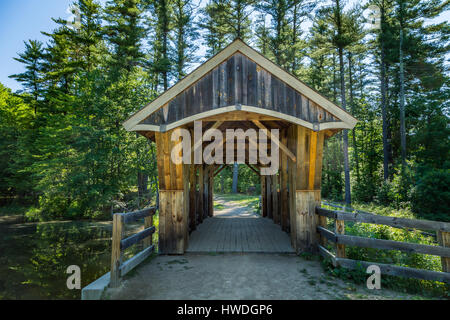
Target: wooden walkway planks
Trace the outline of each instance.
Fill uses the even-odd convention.
[[[234,208],[223,213],[215,214],[215,216],[204,220],[190,236],[187,252],[192,253],[197,253],[248,252],[277,253],[296,253],[291,245],[289,235],[281,230],[280,226],[276,224],[270,219],[262,217],[239,208]]]

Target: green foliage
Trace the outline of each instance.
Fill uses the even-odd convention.
[[[450,169],[432,169],[425,172],[418,178],[417,182],[412,191],[412,208],[417,214],[419,216],[429,220],[436,220],[450,222]]]

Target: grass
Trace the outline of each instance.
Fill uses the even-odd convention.
[[[225,206],[219,203],[215,203],[214,205],[214,209],[218,210],[222,210],[225,209]]]
[[[239,205],[247,207],[253,209],[259,214],[260,212],[260,196],[249,195],[243,194],[217,194],[217,197],[226,201],[227,202],[234,202],[239,204]],[[221,206],[221,204],[216,204],[219,206]],[[216,209],[216,205],[214,206]]]

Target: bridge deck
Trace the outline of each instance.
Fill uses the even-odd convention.
[[[281,230],[281,227],[269,219],[263,218],[252,212],[247,207],[233,206],[229,207],[225,204],[226,208],[224,210],[216,211],[214,217],[208,218],[201,224],[197,228],[190,236],[187,252],[193,253],[208,252],[216,253],[225,252],[251,252],[274,253],[295,253],[291,245],[289,235]]]

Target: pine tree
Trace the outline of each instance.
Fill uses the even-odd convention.
[[[210,2],[200,11],[203,16],[199,25],[202,29],[205,29],[204,42],[207,48],[207,57],[213,56],[220,51],[230,42],[227,38],[228,30],[224,14],[226,8],[223,2],[219,0],[210,0]]]
[[[173,16],[174,50],[175,78],[179,80],[183,78],[186,74],[186,70],[196,59],[195,52],[199,49],[195,42],[199,37],[197,28],[194,24],[193,18],[195,14],[193,2],[190,0],[175,0],[174,5]]]
[[[24,89],[22,92],[26,92],[30,96],[25,96],[26,102],[33,107],[35,115],[38,111],[38,104],[42,97],[42,76],[43,45],[42,41],[30,40],[25,43],[25,51],[19,54],[19,58],[13,58],[20,63],[24,64],[26,71],[20,74],[12,75],[10,77],[21,83]]]

